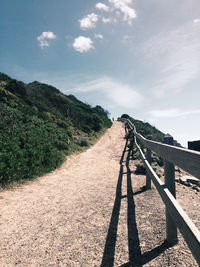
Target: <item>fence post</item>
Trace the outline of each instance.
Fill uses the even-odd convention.
[[[174,197],[176,198],[175,179],[175,175],[174,164],[166,160],[164,160],[164,167],[165,183],[167,187]],[[167,241],[171,244],[173,244],[177,243],[177,228],[171,216],[167,210],[166,208],[166,236]],[[174,145],[173,137],[169,135],[165,135],[164,138],[163,143],[171,145]]]
[[[149,175],[147,168],[146,170],[146,189],[151,189],[151,179]],[[148,148],[147,147],[146,154],[146,158],[150,165],[151,165],[152,160],[151,155],[151,150]],[[148,139],[151,140],[151,136],[147,136]]]
[[[125,124],[125,136],[127,136],[128,132],[128,130],[127,121]]]

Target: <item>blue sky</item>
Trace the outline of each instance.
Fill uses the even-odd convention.
[[[35,80],[53,85],[66,94],[73,94],[85,102],[93,106],[99,104],[109,111],[112,117],[117,117],[124,113],[128,113],[132,117],[149,122],[166,133],[170,133],[180,142],[186,146],[186,141],[200,139],[200,89],[200,0],[105,0],[101,1],[81,0],[1,0],[0,32],[0,71],[25,82],[31,82]]]

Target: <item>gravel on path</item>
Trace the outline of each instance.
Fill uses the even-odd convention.
[[[124,136],[124,129],[122,123],[114,121],[113,125],[97,143],[96,145],[81,154],[69,156],[63,165],[58,169],[49,174],[14,189],[0,192],[0,266],[73,266],[78,267],[99,266],[103,267],[120,266],[150,266],[154,267],[161,266],[198,266],[179,232],[179,243],[172,247],[168,247],[165,241],[165,207],[155,189],[146,191],[142,188],[145,184],[145,176],[134,175],[135,161],[130,160],[128,148]],[[200,194],[188,187],[177,184],[177,198],[179,202],[198,227],[200,227],[200,216],[199,212]]]

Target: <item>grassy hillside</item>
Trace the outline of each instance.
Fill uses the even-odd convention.
[[[43,174],[52,170],[59,166],[63,161],[65,156],[74,151],[81,150],[83,146],[87,146],[93,143],[104,129],[111,126],[111,122],[106,111],[101,106],[92,107],[80,101],[72,95],[65,95],[54,87],[43,83],[35,82],[28,84],[12,79],[5,74],[0,73],[0,185],[4,185],[12,182],[31,178]]]

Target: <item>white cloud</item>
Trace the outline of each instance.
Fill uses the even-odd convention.
[[[132,2],[132,0],[108,0],[109,6],[101,2],[98,2],[95,7],[100,11],[109,12],[109,13],[108,17],[104,17],[101,13],[101,15],[97,15],[96,13],[91,13],[79,20],[80,26],[81,29],[84,30],[91,29],[95,28],[98,21],[101,20],[104,24],[113,22],[115,23],[120,18],[120,14],[124,15],[123,16],[123,20],[127,22],[131,25],[133,20],[137,17],[136,12],[131,6]]]
[[[106,12],[107,12],[109,11],[109,7],[106,5],[100,2],[96,4],[96,8],[100,10],[102,10]]]
[[[110,18],[112,17],[107,18],[103,17],[102,20],[102,22],[106,24],[106,23],[110,23],[115,22],[113,23],[117,22],[117,19],[115,18]]]
[[[120,11],[117,11],[115,12],[118,17],[120,16]]]
[[[110,23],[111,22],[111,18],[105,18],[103,17],[102,19],[103,23]]]
[[[133,108],[137,106],[142,101],[142,97],[138,91],[134,88],[131,86],[120,82],[109,77],[100,77],[102,78],[92,80],[88,82],[76,85],[74,89],[73,90],[80,93],[96,92],[100,92],[104,94],[104,97],[108,100],[110,105],[117,106],[125,108]]]
[[[95,38],[99,39],[103,39],[103,35],[99,34],[95,34]]]
[[[98,15],[94,13],[90,13],[92,14],[89,14],[85,17],[83,19],[79,20],[80,26],[80,28],[84,30],[94,28],[96,27],[96,24],[98,20]]]
[[[87,52],[92,49],[94,49],[93,42],[91,39],[83,36],[80,36],[76,38],[75,39],[72,45],[75,50],[81,53],[83,53]]]
[[[124,17],[124,21],[126,21],[130,24],[133,22],[131,21],[137,17],[135,9],[134,10],[131,6],[130,8],[130,4],[132,4],[132,0],[108,0],[112,6],[116,9],[117,9],[123,13]]]
[[[200,21],[200,19],[195,19],[194,18],[193,23],[199,23]]]
[[[57,38],[56,37],[56,35],[52,32],[42,32],[42,34],[37,37],[37,39],[39,42],[39,44],[42,49],[46,46],[49,46],[49,44],[48,40],[53,39]]]
[[[200,109],[186,111],[182,111],[178,109],[174,108],[170,108],[172,109],[158,110],[152,110],[148,112],[149,115],[154,118],[170,118],[181,117],[185,117],[200,113]]]

